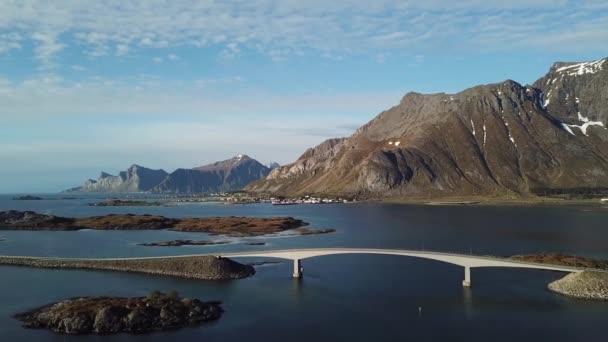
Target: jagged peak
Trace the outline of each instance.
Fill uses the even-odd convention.
[[[104,172],[102,171],[99,178],[102,178],[115,177],[115,176],[106,172]]]
[[[205,171],[227,169],[238,166],[245,162],[254,161],[259,164],[264,166],[256,160],[244,154],[240,154],[232,158],[205,165],[198,167],[193,168],[194,170]]]
[[[238,161],[251,159],[253,159],[248,156],[249,155],[243,154],[239,154],[237,155],[231,159],[235,160],[239,160]]]
[[[604,58],[592,61],[580,62],[557,62],[552,65],[551,71],[560,74],[571,76],[579,76],[587,74],[594,74],[607,68],[608,68],[607,58]]]

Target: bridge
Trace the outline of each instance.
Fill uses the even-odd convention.
[[[237,258],[273,258],[293,260],[293,278],[299,278],[303,277],[302,260],[305,259],[329,255],[358,254],[393,255],[419,258],[433,260],[457,265],[464,268],[464,278],[462,283],[463,287],[471,287],[471,269],[485,267],[499,267],[522,268],[573,273],[582,272],[588,268],[564,266],[520,261],[500,257],[484,256],[431,251],[388,249],[353,248],[317,248],[313,249],[260,250],[256,251],[221,253],[221,252],[201,254],[143,257],[88,259],[84,260],[100,260],[104,261],[123,260],[160,259],[191,257],[196,257]],[[32,258],[39,259],[83,260],[83,259],[42,257],[10,256],[0,256],[6,258]],[[603,270],[590,269],[594,271],[607,272]]]
[[[318,248],[316,249],[265,250],[267,251],[244,252],[212,254],[217,257],[236,258],[246,258],[259,257],[285,259],[293,261],[293,277],[298,278],[303,276],[301,260],[305,259],[329,255],[354,254],[394,255],[421,258],[444,262],[464,267],[464,279],[462,283],[464,287],[471,287],[471,269],[485,267],[499,267],[522,268],[545,270],[573,273],[583,271],[583,268],[525,262],[513,260],[505,258],[439,252],[408,250],[386,249],[352,248]]]

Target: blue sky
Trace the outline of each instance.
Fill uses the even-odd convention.
[[[555,61],[583,61],[608,57],[608,3],[604,0],[578,1],[561,0],[461,1],[428,0],[424,1],[319,1],[315,0],[181,1],[0,0],[0,192],[53,192],[77,185],[86,178],[96,178],[101,170],[116,172],[134,163],[170,171],[178,167],[191,167],[245,153],[260,160],[287,163],[326,138],[347,135],[382,111],[396,104],[406,92],[456,92],[475,85],[511,79],[527,84],[542,76]]]

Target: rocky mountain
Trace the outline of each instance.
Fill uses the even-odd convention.
[[[118,176],[113,175],[103,172],[97,180],[88,179],[82,186],[67,190],[71,192],[140,192],[149,191],[167,177],[168,173],[163,170],[152,170],[135,164],[125,171],[120,172]]]
[[[169,174],[162,170],[153,170],[136,165],[131,166],[127,171],[120,172],[118,176],[102,172],[100,177],[96,180],[89,179],[82,186],[66,190],[70,192],[145,192],[168,193],[203,193],[233,191],[243,189],[247,184],[265,177],[270,173],[271,169],[263,165],[257,161],[245,155],[239,155],[228,160],[190,169],[180,168]]]
[[[257,161],[245,155],[239,155],[231,159],[191,169],[178,169],[166,177],[162,182],[152,189],[153,192],[166,193],[202,193],[221,192],[239,190],[243,189],[247,184],[265,177],[269,174],[271,170]]]
[[[547,75],[531,85],[524,86],[512,80],[474,87],[455,94],[406,94],[398,105],[382,113],[347,138],[331,139],[307,151],[295,162],[272,171],[268,177],[248,186],[248,190],[291,196],[309,194],[349,195],[364,197],[414,197],[425,198],[459,196],[524,196],[545,191],[572,191],[576,189],[608,188],[608,59],[583,63],[555,63]]]

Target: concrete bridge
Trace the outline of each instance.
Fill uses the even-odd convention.
[[[319,248],[313,249],[272,250],[251,252],[223,253],[214,255],[218,257],[235,258],[255,257],[274,258],[293,260],[293,277],[298,278],[303,276],[301,261],[304,259],[328,255],[351,254],[368,254],[391,255],[414,257],[439,261],[457,265],[464,267],[464,275],[463,286],[467,287],[471,287],[471,269],[483,267],[500,267],[523,268],[557,271],[570,273],[583,271],[583,268],[524,262],[503,258],[484,256],[479,256],[426,251],[383,249],[349,248]]]

